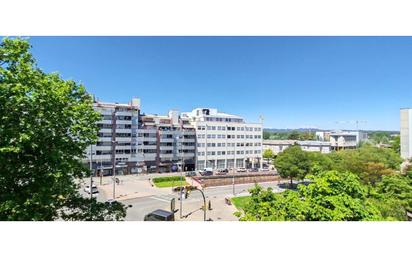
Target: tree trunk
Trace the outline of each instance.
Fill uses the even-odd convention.
[[[293,187],[293,177],[290,177],[290,189],[294,188]]]

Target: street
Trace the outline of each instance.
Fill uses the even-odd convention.
[[[178,201],[179,193],[171,193],[169,194],[163,194],[120,201],[121,202],[127,205],[132,205],[132,208],[129,208],[126,219],[128,221],[143,221],[145,215],[158,209],[170,210],[171,201],[174,197],[176,200],[176,210],[180,206]],[[213,208],[216,215],[212,219],[214,220],[233,221],[238,219],[232,214],[237,210],[232,206],[225,206],[224,198],[229,197],[233,197],[232,190],[233,190],[232,186],[221,186],[223,187],[206,188],[204,191],[207,203],[210,199]],[[190,193],[189,198],[183,200],[183,215],[185,216],[190,213],[199,209],[203,206],[203,199],[199,191],[194,191]],[[250,184],[246,185],[235,185],[236,195],[242,196],[248,195],[248,190],[254,187],[254,184]],[[282,191],[277,185],[277,183],[272,182],[259,184],[265,188],[272,187],[276,193]],[[192,220],[190,216],[185,219],[186,221]],[[176,217],[180,216],[178,211]]]

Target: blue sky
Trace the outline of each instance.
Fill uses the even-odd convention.
[[[399,130],[399,108],[412,106],[412,37],[31,37],[32,50],[40,68],[48,72],[57,71],[64,78],[82,82],[89,91],[103,101],[126,102],[133,96],[142,98],[142,112],[164,114],[170,109],[188,111],[196,107],[214,107],[222,111],[243,116],[249,121],[258,121],[259,115],[265,115],[265,127],[282,128],[316,127],[323,128],[356,128],[348,121],[367,120],[359,128],[370,129]]]

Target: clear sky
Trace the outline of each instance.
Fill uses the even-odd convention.
[[[249,121],[257,122],[260,114],[265,116],[265,127],[282,128],[316,127],[328,129],[341,128],[355,129],[355,125],[347,122],[357,120],[368,121],[359,125],[361,129],[399,130],[399,108],[412,106],[412,37],[31,37],[32,51],[38,61],[39,67],[48,72],[57,71],[66,79],[81,81],[89,91],[103,101],[128,102],[132,96],[141,97],[143,113],[166,114],[169,109],[188,111],[196,107],[210,107],[245,117]]]

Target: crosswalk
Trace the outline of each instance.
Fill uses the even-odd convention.
[[[164,202],[166,202],[170,203],[170,201],[174,198],[176,198],[176,195],[170,194],[166,194],[168,195],[158,195],[150,197],[152,199]]]

